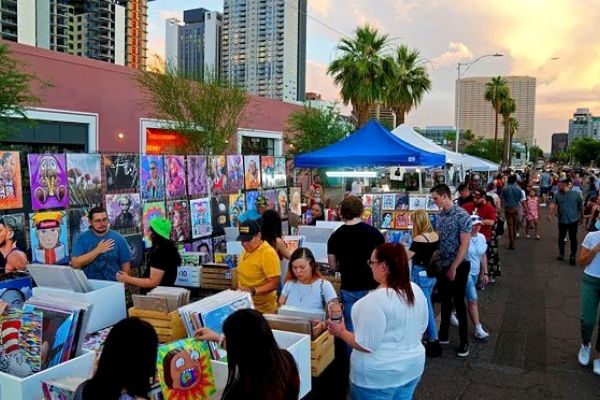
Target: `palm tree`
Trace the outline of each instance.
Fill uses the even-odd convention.
[[[507,85],[507,81],[500,76],[492,78],[490,82],[486,83],[485,100],[489,101],[492,105],[495,111],[495,133],[493,145],[493,154],[496,154],[496,150],[498,135],[498,122],[500,111],[501,106],[504,99],[510,96],[510,91]]]
[[[396,116],[396,126],[400,125],[404,123],[406,115],[422,101],[424,94],[431,89],[431,81],[427,69],[423,64],[423,59],[421,59],[419,50],[415,49],[409,49],[406,45],[401,45],[396,48],[394,57],[390,59],[391,67],[386,77],[384,97],[384,104],[393,110]]]
[[[510,149],[508,162],[509,160],[509,165],[512,164],[512,148],[513,138],[514,136],[517,132],[519,128],[519,123],[517,119],[513,116],[511,116],[508,121],[509,139],[509,149]]]
[[[516,110],[516,103],[512,97],[508,97],[503,100],[500,109],[500,113],[503,119],[504,130],[503,141],[504,139],[503,148],[502,166],[506,167],[509,166],[510,159],[511,145],[511,125],[510,119],[512,115]]]
[[[341,53],[340,57],[332,61],[328,69],[328,74],[332,75],[336,84],[341,87],[340,93],[344,104],[350,103],[357,118],[359,127],[368,122],[370,111],[373,105],[382,98],[384,85],[385,71],[389,68],[387,59],[383,54],[388,44],[388,35],[380,35],[376,29],[366,25],[355,29],[355,38],[342,38],[336,48]]]

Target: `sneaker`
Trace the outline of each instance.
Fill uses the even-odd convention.
[[[588,366],[590,362],[591,352],[591,345],[586,346],[582,345],[578,354],[578,359],[579,363],[583,366]],[[596,366],[596,362],[598,362],[599,363],[599,367],[600,369],[600,360],[594,360],[594,370]]]
[[[451,324],[456,327],[460,326],[459,325],[459,322],[456,316],[456,314],[454,311],[451,315],[450,320]]]
[[[536,239],[539,240],[541,239],[541,236],[540,235],[536,235]]]
[[[445,345],[450,343],[449,339],[447,338],[443,338],[440,336],[437,342],[440,344],[444,344]]]
[[[594,374],[599,375],[600,375],[600,359],[595,359],[593,363],[593,370]]]
[[[476,339],[481,340],[487,339],[489,337],[489,333],[484,330],[482,326],[480,329],[475,329],[474,336]]]
[[[569,264],[574,266],[575,264],[576,266],[576,261],[575,257],[571,256],[569,259]]]
[[[463,343],[465,344],[461,344],[456,350],[456,353],[458,357],[467,357],[469,354],[469,350],[470,348],[468,343]],[[600,366],[600,360],[599,362],[599,368]]]

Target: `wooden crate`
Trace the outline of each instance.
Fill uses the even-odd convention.
[[[203,265],[201,269],[201,288],[206,289],[220,290],[235,289],[237,288],[237,270],[228,268],[227,264],[208,263]]]
[[[327,367],[333,362],[335,355],[334,336],[328,332],[324,332],[317,338],[311,342],[311,373],[312,377],[319,377]]]
[[[340,292],[341,282],[341,278],[333,276],[324,276],[325,279],[331,282],[335,290],[339,297]]]
[[[160,342],[166,343],[178,340],[187,337],[187,332],[178,312],[176,311],[169,313],[137,309],[133,307],[129,309],[129,317],[137,317],[151,324],[154,328],[158,336]]]

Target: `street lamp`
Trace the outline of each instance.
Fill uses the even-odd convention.
[[[461,71],[461,67],[469,67],[484,58],[491,57],[501,57],[504,55],[499,53],[489,54],[481,56],[474,60],[469,62],[462,63],[458,62],[457,70],[458,72],[457,77],[456,94],[457,106],[456,113],[457,111],[456,120],[456,124],[455,147],[455,152],[458,153],[458,149],[460,133],[460,87]]]

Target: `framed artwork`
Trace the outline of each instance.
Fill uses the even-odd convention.
[[[81,208],[71,208],[68,210],[68,214],[69,234],[70,242],[73,243],[78,235],[88,229],[90,225],[88,215],[90,208],[88,207],[83,207]]]
[[[140,162],[141,179],[140,182],[142,199],[151,201],[158,200],[162,200],[165,198],[164,171],[164,164],[162,156],[152,155],[142,155]]]
[[[43,211],[30,214],[30,239],[32,263],[45,264],[56,264],[67,265],[69,261],[68,230],[68,223],[65,211]]]
[[[289,211],[299,216],[302,214],[301,189],[302,191],[301,186],[289,187],[289,197],[288,195],[289,203]]]
[[[23,208],[22,189],[22,182],[20,157],[18,152],[8,151],[0,151],[0,210]]]
[[[218,236],[214,236],[213,239],[213,254],[220,253],[227,253],[227,243],[226,236],[224,235],[220,235]]]
[[[186,187],[185,164],[185,156],[166,155],[165,158],[165,167],[166,195],[167,199],[186,198]]]
[[[382,214],[382,218],[381,227],[383,229],[393,229],[394,225],[393,226],[394,220],[393,212],[388,212],[384,211]]]
[[[67,160],[68,188],[70,203],[71,206],[76,205],[97,205],[101,203],[102,186],[101,181],[101,156],[98,154],[70,154],[66,154]]]
[[[247,191],[246,194],[246,210],[256,209],[256,202],[259,195],[259,191]]]
[[[415,196],[410,196],[409,199],[409,210],[413,211],[420,210],[426,210],[427,200],[427,196],[423,195],[419,195]]]
[[[434,230],[438,230],[437,226],[437,222],[439,214],[435,213],[429,213],[429,218],[432,226]]]
[[[362,202],[364,207],[372,207],[373,203],[373,195],[366,194],[362,196]]]
[[[266,197],[268,201],[267,209],[274,210],[278,211],[277,210],[278,203],[277,202],[277,194],[276,190],[273,189],[269,190],[264,190],[262,191],[262,195]]]
[[[286,165],[286,161],[285,157],[274,157],[274,187],[285,187],[287,184]]]
[[[394,194],[384,194],[383,196],[383,200],[382,209],[386,211],[389,210],[395,210],[396,199],[396,195]]]
[[[404,211],[409,210],[409,194],[405,192],[404,193],[400,193],[396,194],[396,196],[395,209],[399,211]]]
[[[119,194],[107,194],[105,197],[106,200],[105,204],[111,228],[116,230],[127,229],[137,229],[141,224],[141,204],[140,195],[137,193],[121,193]]]
[[[32,205],[32,209],[36,210],[40,210],[52,208],[64,208],[69,205],[68,184],[65,154],[29,154],[28,157]]]
[[[273,156],[261,156],[261,165],[262,187],[265,188],[271,188],[275,186],[275,168],[274,164],[275,160]]]
[[[382,208],[383,196],[381,195],[373,195],[372,208],[372,226],[376,227],[380,227],[382,222]]]
[[[189,204],[187,200],[176,200],[172,201],[167,201],[167,207],[168,217],[172,224],[171,236],[171,240],[176,241],[183,241],[191,238],[191,232],[190,219]]]
[[[26,250],[28,246],[26,238],[25,214],[21,213],[17,213],[15,214],[8,214],[0,215],[0,224],[4,233],[2,235],[2,247],[9,250],[7,254],[3,254],[5,262],[2,272],[8,271],[10,272],[19,268],[24,260]],[[12,231],[12,237],[8,238],[9,231]],[[14,248],[15,253],[12,257],[10,255]]]
[[[198,199],[190,200],[191,230],[192,231],[191,235],[193,239],[211,235],[212,234],[211,205],[210,198],[202,198]]]
[[[426,210],[429,211],[440,211],[438,206],[435,204],[431,195],[427,195],[426,198]]]
[[[227,184],[229,193],[238,193],[239,191],[244,189],[244,178],[243,159],[241,155],[227,155]]]
[[[408,230],[390,230],[385,232],[385,239],[387,243],[400,243],[409,246],[412,244],[412,231]]]
[[[397,229],[411,229],[412,227],[411,214],[410,212],[404,212],[400,211],[402,212],[394,212],[394,228]]]
[[[143,263],[144,249],[144,245],[143,238],[142,234],[133,234],[129,235],[124,235],[131,253],[131,260],[130,264],[132,268],[139,268]]]
[[[229,207],[230,227],[239,227],[239,222],[238,217],[246,211],[246,205],[245,196],[242,192],[238,194],[233,194],[229,195]]]
[[[229,195],[224,195],[222,196],[215,196],[211,198],[212,218],[213,234],[220,235],[224,234],[224,228],[230,226],[229,207]]]
[[[372,215],[373,211],[371,207],[364,207],[363,212],[362,216],[361,214],[361,219],[366,223],[370,225],[372,225]]]
[[[245,174],[244,172],[245,180],[245,190],[258,189],[261,187],[260,164],[260,156],[250,155],[252,156],[244,156],[244,162]]]
[[[139,159],[139,155],[135,154],[116,154],[114,155],[104,155],[102,158],[102,162],[105,175],[105,183],[107,192],[117,192],[138,190],[139,184],[139,168],[140,164]]]
[[[203,156],[188,156],[187,160],[188,162],[187,166],[188,172],[187,181],[188,179],[188,193],[190,197],[205,196],[208,194],[208,187],[207,164],[207,157]]]
[[[212,195],[221,195],[227,192],[227,161],[226,156],[222,155],[215,156],[209,157],[209,181]]]
[[[203,262],[213,262],[214,258],[213,243],[212,238],[207,238],[201,240],[193,241],[191,244],[191,251],[198,252],[207,254],[202,258],[206,261]]]
[[[287,218],[288,214],[288,200],[287,189],[283,188],[279,188],[281,189],[276,189],[277,199],[277,206],[276,208],[280,214],[281,218],[283,219]]]
[[[149,222],[156,217],[166,218],[166,210],[164,202],[146,202],[143,206],[142,219],[142,223],[144,235],[144,243],[146,248],[150,248],[152,245],[151,235]]]

